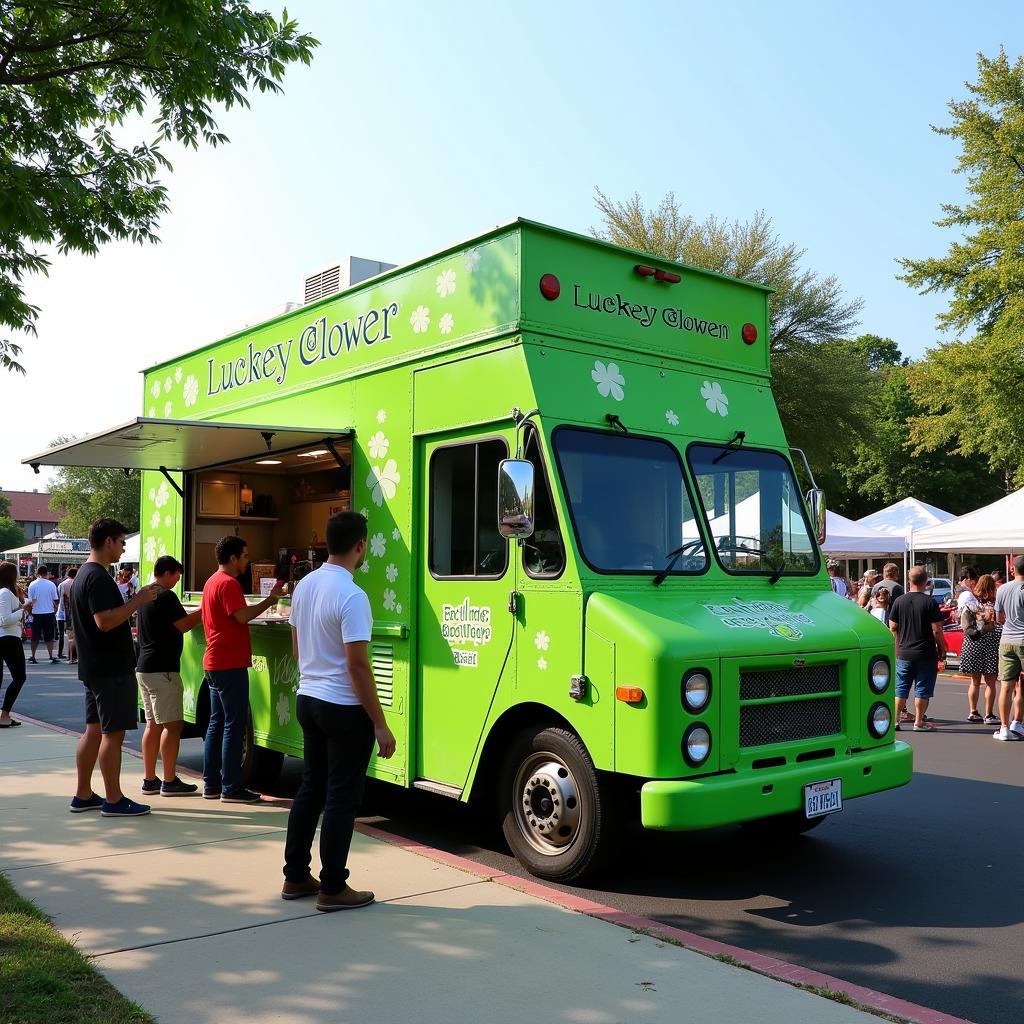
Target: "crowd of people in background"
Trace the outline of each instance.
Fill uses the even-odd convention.
[[[938,672],[944,669],[947,651],[945,627],[962,632],[959,673],[970,678],[967,694],[967,723],[997,726],[992,738],[1005,742],[1023,740],[1021,678],[1024,673],[1024,555],[1014,561],[1014,579],[1008,583],[999,568],[987,574],[968,564],[961,569],[955,586],[943,603],[934,594],[926,568],[915,565],[908,574],[909,593],[899,581],[900,567],[895,563],[886,563],[881,573],[871,567],[854,583],[843,577],[840,562],[829,560],[828,569],[834,593],[855,602],[892,630],[897,650],[897,728],[912,721],[914,731],[936,732],[926,713]],[[906,710],[911,685],[915,692],[915,714]],[[978,710],[984,685],[984,714]]]

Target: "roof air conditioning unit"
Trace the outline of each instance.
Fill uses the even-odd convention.
[[[303,288],[304,304],[308,304],[347,289],[361,282],[394,268],[396,265],[378,261],[349,256],[344,258],[338,263],[329,266],[305,279]]]

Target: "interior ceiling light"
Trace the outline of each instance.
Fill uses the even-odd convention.
[[[298,457],[313,458],[324,456],[329,454],[329,450],[324,449],[301,453],[299,453]]]

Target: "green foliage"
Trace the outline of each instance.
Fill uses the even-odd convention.
[[[16,521],[8,515],[0,515],[0,551],[9,550],[25,545],[25,537],[23,529],[17,525]]]
[[[773,389],[789,442],[805,450],[816,471],[831,464],[834,451],[871,434],[870,364],[868,353],[834,341],[854,328],[863,300],[846,301],[837,277],[823,277],[801,266],[805,252],[779,239],[767,215],[759,211],[750,222],[729,222],[710,217],[702,222],[682,213],[675,195],[669,192],[656,209],[647,210],[638,194],[620,204],[596,189],[596,204],[603,218],[602,226],[592,230],[597,237],[662,257],[771,287],[770,322]]]
[[[52,511],[65,510],[58,527],[69,537],[85,537],[92,522],[107,517],[119,520],[130,533],[139,530],[141,477],[137,471],[131,471],[127,476],[122,470],[82,467],[61,467],[50,486],[51,496],[50,507]],[[75,437],[59,437],[50,446],[54,447],[73,441]]]
[[[0,490],[0,517],[8,516],[9,514],[11,503],[10,499]]]
[[[1006,311],[1010,298],[1024,293],[1024,56],[1011,65],[1003,49],[992,59],[978,53],[978,82],[965,84],[970,98],[948,103],[953,124],[932,129],[959,142],[961,147],[956,173],[966,175],[969,200],[965,205],[943,204],[944,217],[935,224],[957,229],[963,240],[952,242],[945,257],[902,260],[902,279],[925,294],[933,292],[952,292],[948,309],[937,318],[942,328],[962,330],[974,325],[984,334],[990,334]]]
[[[167,193],[157,174],[172,168],[160,145],[174,140],[196,149],[201,141],[213,146],[228,141],[213,118],[212,104],[249,106],[247,91],[278,92],[288,63],[309,63],[318,43],[283,12],[280,22],[240,0],[95,0],[88,4],[32,0],[0,2],[0,326],[33,335],[39,310],[25,299],[23,284],[27,276],[48,271],[47,247],[93,254],[110,239],[129,239],[138,243],[155,241],[159,216],[168,210]],[[17,360],[22,350],[12,339],[0,337],[0,367],[24,372]],[[153,120],[155,135],[149,142],[125,143],[124,138],[142,116]]]

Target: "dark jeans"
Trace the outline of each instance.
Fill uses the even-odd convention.
[[[319,817],[323,814],[320,841],[320,890],[332,896],[345,890],[348,875],[347,862],[356,816],[362,801],[367,770],[375,737],[372,721],[360,705],[341,705],[300,694],[296,702],[297,717],[304,733],[304,765],[301,786],[293,801],[288,821],[284,873],[287,881],[303,882],[310,873],[311,849]]]
[[[57,632],[57,654],[58,658],[63,656],[66,634],[66,619],[58,619],[56,624]]]
[[[2,665],[6,665],[11,677],[2,704],[2,710],[8,712],[12,709],[26,678],[26,663],[22,639],[18,637],[4,635],[0,637],[0,684],[2,684]]]
[[[242,787],[241,766],[249,705],[248,672],[246,668],[221,670],[208,670],[204,676],[209,687],[211,711],[204,747],[204,786],[207,791],[232,792]]]

